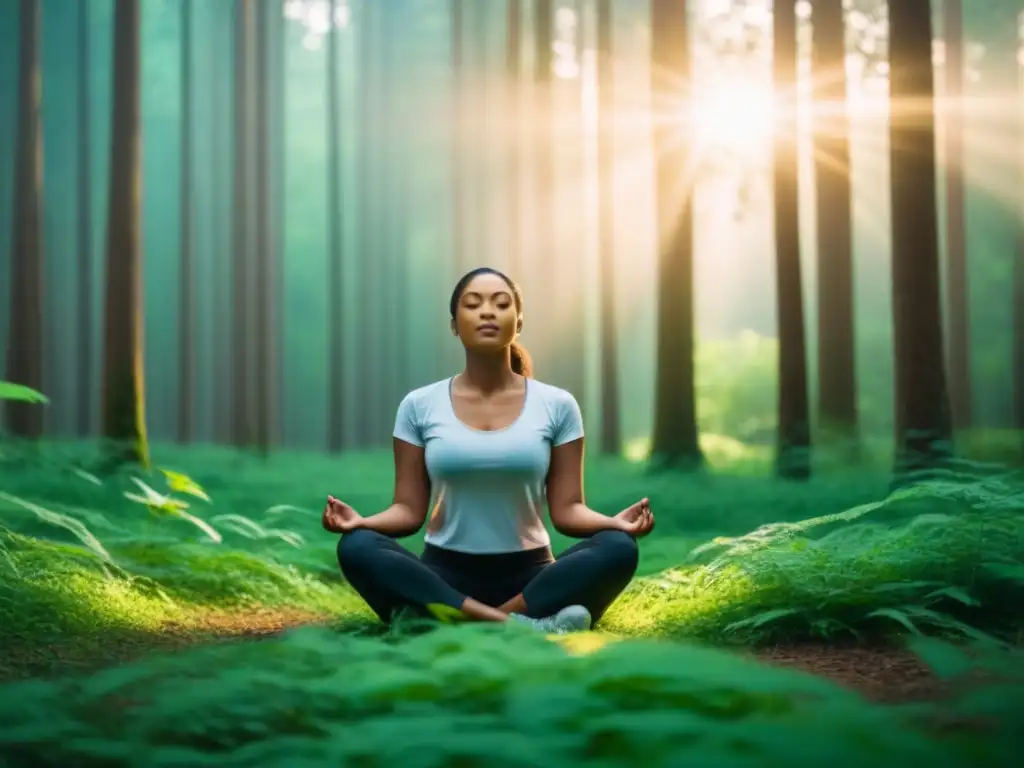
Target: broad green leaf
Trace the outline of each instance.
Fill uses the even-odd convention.
[[[42,404],[48,404],[49,400],[45,395],[29,387],[5,381],[0,381],[0,400],[9,400]]]

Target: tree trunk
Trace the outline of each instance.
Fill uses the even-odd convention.
[[[42,234],[43,181],[42,176],[42,141],[40,111],[41,100],[39,63],[40,7],[38,0],[20,0],[20,40],[14,180],[14,208],[12,225],[10,319],[5,376],[8,380],[37,390],[42,390],[44,258]],[[8,430],[18,437],[36,439],[43,434],[43,411],[39,404],[5,400]]]
[[[534,79],[533,127],[534,139],[534,220],[535,236],[532,251],[539,256],[532,260],[531,266],[524,278],[527,305],[530,313],[524,322],[531,339],[531,351],[545,379],[558,379],[557,363],[552,353],[556,347],[554,338],[561,329],[554,327],[552,307],[553,259],[557,258],[555,238],[556,226],[555,208],[554,99],[553,74],[554,13],[553,0],[535,0],[534,13]],[[530,328],[539,328],[539,332],[531,333]]]
[[[965,217],[963,116],[960,101],[963,95],[964,50],[962,0],[943,0],[943,18],[946,60],[945,65],[946,85],[944,102],[951,107],[944,110],[945,132],[947,273],[945,278],[948,343],[949,394],[952,423],[955,429],[966,429],[971,427],[971,395],[969,333],[968,278],[966,259],[966,232]]]
[[[193,122],[193,67],[192,63],[193,15],[193,0],[181,0],[181,110],[180,245],[179,310],[179,394],[177,436],[178,442],[187,443],[192,440],[194,387],[194,350],[195,304],[193,290],[195,282],[193,213],[194,209],[193,154],[192,142]]]
[[[789,479],[806,479],[811,474],[809,415],[806,364],[806,346],[800,252],[796,100],[797,64],[796,14],[793,0],[775,3],[773,14],[774,90],[778,115],[776,121],[773,180],[776,265],[776,290],[778,326],[778,419],[776,471],[779,476]]]
[[[598,245],[601,292],[600,307],[601,391],[601,453],[614,456],[621,452],[621,441],[615,288],[614,197],[614,62],[613,13],[611,0],[597,0],[597,36],[598,62],[597,83],[598,95],[597,118],[599,221]]]
[[[933,106],[932,27],[928,3],[894,3],[890,5],[890,167],[892,206],[892,276],[895,362],[896,480],[901,483],[908,472],[935,467],[950,455],[952,435],[943,353],[939,250],[937,231],[935,137]]]
[[[507,191],[505,201],[507,220],[506,240],[507,272],[518,281],[522,256],[522,212],[521,208],[522,186],[522,154],[523,120],[521,64],[522,56],[522,0],[506,0],[506,76],[505,111],[507,130]]]
[[[92,250],[92,184],[91,43],[90,25],[91,19],[91,0],[79,0],[77,24],[77,69],[76,78],[78,117],[77,158],[77,216],[78,308],[77,344],[78,348],[77,403],[77,432],[80,438],[92,437],[93,431],[93,374],[94,288]]]
[[[338,31],[332,29],[327,36],[327,150],[328,154],[327,173],[328,265],[328,290],[327,303],[329,316],[328,339],[329,380],[328,385],[328,448],[331,453],[340,452],[344,446],[345,372],[343,341],[344,307],[343,293],[345,284],[341,168],[340,104],[341,100],[338,47]],[[331,0],[331,19],[335,17],[339,0]]]
[[[214,17],[218,46],[210,46],[211,57],[210,70],[212,77],[209,108],[214,127],[214,153],[213,184],[215,199],[213,210],[216,221],[216,260],[213,290],[215,305],[212,352],[212,363],[214,374],[214,434],[217,443],[227,444],[233,443],[233,387],[235,382],[232,370],[234,363],[233,340],[235,331],[233,324],[232,282],[234,223],[232,215],[232,176],[234,160],[231,151],[233,132],[231,92],[234,74],[231,65],[233,54],[231,50],[234,8],[226,4],[218,4]]]
[[[1016,250],[1014,257],[1012,272],[1012,352],[1013,376],[1012,388],[1013,408],[1013,425],[1019,432],[1024,450],[1024,208],[1018,212]],[[1018,179],[1024,188],[1024,110],[1018,109],[1017,140],[1020,144],[1018,152]],[[1018,66],[1018,94],[1024,97],[1024,67]],[[1018,46],[1024,46],[1024,29],[1018,22]],[[1024,12],[1018,19],[1024,22]]]
[[[452,138],[452,179],[453,247],[455,263],[460,276],[471,268],[467,245],[465,211],[466,206],[465,195],[466,170],[465,165],[465,144],[467,136],[467,120],[464,28],[465,24],[465,5],[463,0],[450,0],[452,87],[453,91]]]
[[[691,161],[687,142],[679,136],[679,123],[654,115],[653,139],[656,162],[657,229],[659,254],[655,407],[655,419],[651,450],[653,459],[662,466],[697,468],[704,463],[699,443],[696,413],[694,349],[695,328],[694,311],[693,212],[692,189],[685,189],[685,199],[678,199],[679,177],[688,177]],[[687,0],[651,0],[652,101],[657,105],[670,99],[689,102],[686,94],[691,78]],[[674,83],[678,93],[665,94],[665,82]]]
[[[254,294],[253,311],[256,333],[254,348],[254,446],[264,453],[270,450],[277,432],[277,346],[280,336],[277,325],[278,232],[280,227],[279,184],[280,159],[284,150],[281,140],[281,122],[277,119],[284,104],[279,104],[281,83],[279,32],[283,23],[280,8],[260,3],[255,6],[256,32],[254,50],[255,100],[255,143],[251,157],[255,173],[254,250]]]
[[[400,92],[409,79],[404,76],[407,46],[400,44],[403,20],[411,11],[408,0],[395,0],[382,8],[382,37],[381,46],[382,62],[381,93],[383,101],[383,123],[386,127],[387,148],[383,155],[382,179],[386,187],[383,222],[388,271],[384,292],[398,297],[398,301],[387,310],[386,324],[392,333],[388,345],[394,352],[387,358],[388,400],[384,404],[385,436],[389,433],[394,410],[410,387],[407,338],[409,334],[407,266],[406,253],[408,225],[408,174],[403,171],[415,161],[410,151],[407,127],[415,117],[408,109],[408,99]]]
[[[111,461],[137,462],[148,468],[149,454],[145,423],[143,346],[144,330],[140,228],[141,209],[140,52],[140,0],[116,0],[114,11],[113,95],[110,181],[108,202],[103,390],[103,435],[112,445]]]
[[[251,0],[236,0],[234,31],[234,150],[232,304],[232,441],[237,446],[250,446],[256,437],[254,406],[254,368],[251,351],[255,326],[251,317],[251,266],[255,245],[251,237],[252,220],[249,205],[250,187],[254,181],[250,166],[250,151],[251,59],[253,44],[253,10]]]
[[[379,29],[381,10],[379,4],[365,3],[358,35],[359,76],[358,82],[360,133],[359,181],[360,195],[360,241],[359,278],[360,292],[369,320],[358,337],[359,348],[358,385],[357,438],[360,448],[380,443],[381,405],[379,352],[383,338],[378,315],[373,314],[379,309],[381,244],[379,236],[379,218],[383,202],[380,194],[381,142],[379,119],[380,113]]]
[[[819,433],[826,442],[840,444],[852,458],[859,437],[856,378],[853,286],[850,158],[847,101],[845,26],[842,0],[819,0],[813,10],[812,69],[816,81],[815,98],[820,107],[811,111],[814,124],[817,238]]]
[[[579,72],[574,80],[562,81],[571,98],[567,106],[565,97],[559,98],[555,124],[565,127],[552,133],[552,146],[561,145],[560,154],[568,158],[568,179],[554,183],[555,203],[552,207],[556,222],[560,219],[568,224],[556,227],[557,233],[552,250],[554,272],[550,285],[568,285],[579,281],[585,270],[583,259],[583,244],[586,239],[586,218],[584,186],[586,143],[583,124],[582,97],[584,26],[582,0],[575,0],[572,7],[575,17],[573,43]],[[549,295],[552,328],[560,329],[556,336],[554,370],[555,382],[582,401],[585,397],[586,385],[585,315],[583,291],[572,291],[556,300],[552,291]]]

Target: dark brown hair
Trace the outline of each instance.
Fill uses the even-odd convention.
[[[449,308],[451,319],[455,321],[458,305],[467,286],[475,277],[484,274],[492,274],[503,280],[508,286],[511,291],[517,314],[521,316],[523,312],[523,297],[519,288],[511,278],[496,269],[488,267],[481,267],[470,271],[461,277],[455,286],[451,295]],[[533,367],[531,358],[525,347],[514,341],[510,346],[511,366],[514,373],[527,377],[533,377]]]

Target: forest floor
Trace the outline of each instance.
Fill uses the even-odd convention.
[[[275,764],[273,744],[298,744],[318,760],[346,756],[389,764],[379,753],[424,745],[420,725],[404,736],[340,745],[329,738],[339,714],[391,730],[420,707],[422,717],[482,718],[500,702],[507,712],[533,700],[539,729],[547,717],[573,723],[571,744],[542,729],[535,734],[556,751],[532,762],[497,761],[492,747],[482,764],[553,765],[554,757],[610,756],[606,765],[628,764],[636,756],[629,733],[647,730],[648,765],[701,754],[678,739],[694,723],[660,723],[659,711],[687,711],[703,723],[739,717],[733,736],[765,760],[788,727],[823,740],[801,758],[786,752],[789,765],[915,757],[941,765],[968,765],[982,747],[969,739],[953,753],[914,739],[964,725],[984,736],[985,759],[994,766],[1013,751],[999,735],[1020,726],[1023,680],[992,690],[991,673],[1019,666],[1019,607],[1024,585],[1024,483],[1007,472],[963,471],[890,495],[885,471],[826,469],[810,484],[779,484],[766,477],[758,457],[719,440],[710,472],[697,476],[649,473],[636,464],[595,460],[588,469],[588,501],[599,509],[615,510],[646,494],[658,516],[658,530],[643,543],[640,576],[594,632],[538,646],[533,638],[498,639],[485,628],[445,628],[408,638],[383,632],[337,574],[331,537],[318,529],[322,498],[329,491],[366,510],[385,505],[391,480],[390,458],[382,454],[261,459],[213,450],[159,448],[157,465],[168,470],[100,479],[88,473],[87,447],[67,444],[27,458],[8,449],[0,470],[0,719],[15,725],[0,736],[0,747],[32,760],[64,730],[69,761],[85,764],[106,748],[108,764],[127,764],[138,743],[231,752],[244,765],[240,744],[259,743],[259,764]],[[299,716],[288,704],[313,690],[337,699],[331,711]],[[598,723],[578,719],[598,701],[624,709],[618,720]],[[165,722],[186,704],[213,713],[210,723]],[[119,730],[101,750],[90,734],[105,733],[112,690]],[[927,722],[871,713],[927,705]],[[759,717],[776,718],[773,735],[756,736]],[[205,688],[204,699],[188,693],[189,678]],[[643,727],[629,721],[629,711],[647,712]],[[565,678],[578,680],[571,689],[547,690]],[[700,757],[737,749],[731,740]],[[448,690],[476,703],[470,713]],[[831,710],[845,725],[818,721]],[[859,742],[868,731],[876,741],[869,751]],[[555,535],[556,551],[569,542]]]

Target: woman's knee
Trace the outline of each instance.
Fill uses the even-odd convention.
[[[337,546],[337,556],[339,564],[343,572],[366,567],[374,558],[375,553],[379,548],[381,538],[387,538],[374,531],[362,529],[342,534]]]
[[[628,571],[631,577],[638,567],[639,561],[639,548],[636,540],[626,532],[615,530],[606,530],[596,534],[593,538],[600,549],[604,558],[618,570],[625,572]]]

